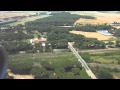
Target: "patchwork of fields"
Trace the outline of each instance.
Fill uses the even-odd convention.
[[[28,16],[30,14],[20,13],[16,13],[10,12],[6,12],[2,11],[4,12],[0,12],[0,20],[4,20],[2,19],[7,18],[18,16]]]
[[[97,38],[99,40],[108,40],[112,38],[116,38],[112,36],[107,36],[99,33],[97,32],[89,32],[77,31],[70,31],[70,33],[76,34],[80,35],[79,34],[86,36],[84,37],[93,38]]]
[[[87,24],[99,25],[97,24],[102,25],[106,23],[108,23],[102,20],[94,19],[80,19],[76,21],[75,24],[84,24],[82,25]]]
[[[80,19],[76,21],[76,23],[87,24],[87,23],[90,24],[99,24],[97,23],[101,24],[108,23],[109,24],[115,22],[120,22],[120,15],[116,13],[108,13],[94,12],[87,12],[87,11],[82,14],[87,15],[88,15],[96,17],[96,19],[95,20],[89,19],[91,20],[85,19]],[[81,15],[83,15],[79,12],[75,13]]]

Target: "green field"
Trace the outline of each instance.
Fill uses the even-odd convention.
[[[40,18],[48,17],[48,15],[45,16],[41,16],[31,17],[20,20],[20,21],[8,24],[6,25],[15,26],[19,24],[25,25],[24,24],[26,23],[24,22],[33,21]]]
[[[111,58],[107,59],[106,58],[106,57],[95,56],[91,58],[93,59],[93,60],[98,62],[106,64],[110,64],[115,63],[116,65],[117,61],[116,59],[109,59]]]
[[[59,79],[90,79],[90,78],[82,67],[80,63],[77,59],[73,54],[68,52],[63,52],[65,53],[60,54],[62,53],[49,53],[33,54],[21,54],[13,55],[9,55],[9,65],[8,69],[10,69],[13,73],[18,74],[22,74],[22,75],[26,74],[30,74],[35,75],[35,79],[40,78],[40,79],[44,78],[45,79],[47,78],[52,79],[57,77]],[[57,76],[53,75],[56,74]]]
[[[119,60],[120,62],[120,57],[119,52],[114,52],[117,54],[115,55],[114,53],[110,54],[112,53],[105,54],[107,55],[103,54],[104,55],[100,54],[102,55],[97,54],[99,55],[95,54],[97,55],[92,55],[91,58],[91,60],[92,58],[94,62],[95,61],[99,62],[103,64],[117,64],[118,62]]]

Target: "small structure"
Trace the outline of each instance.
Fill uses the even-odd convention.
[[[43,38],[43,37],[39,39],[37,39],[36,38],[35,43],[45,42],[47,39],[48,38]]]
[[[99,31],[98,32],[104,35],[108,35],[107,36],[109,35],[113,35],[107,31],[109,30],[101,30]]]

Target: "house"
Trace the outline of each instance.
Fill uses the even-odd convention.
[[[43,38],[43,37],[39,39],[37,39],[36,38],[35,43],[45,42],[47,39],[48,38]]]

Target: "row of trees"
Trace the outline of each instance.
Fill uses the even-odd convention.
[[[110,25],[95,25],[97,26],[89,24],[88,25],[80,26],[73,27],[72,29],[75,30],[89,32],[96,32],[98,30],[110,30],[115,28]]]

